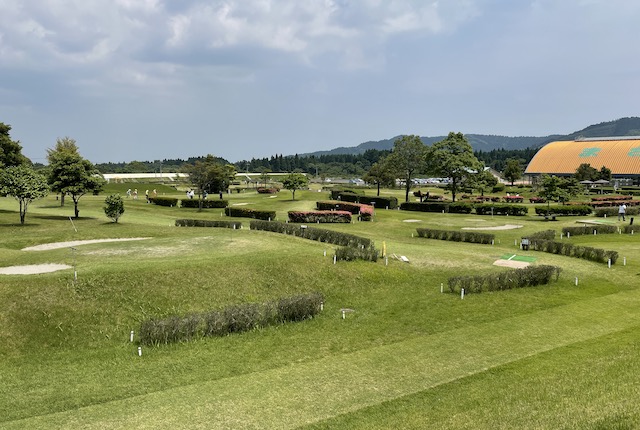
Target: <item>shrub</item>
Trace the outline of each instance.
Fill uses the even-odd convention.
[[[363,204],[339,201],[334,200],[332,201],[320,201],[316,202],[317,210],[328,210],[347,211],[353,214],[358,214],[360,220],[365,221],[371,221],[374,211],[373,206]]]
[[[150,319],[142,322],[140,329],[140,343],[144,345],[158,345],[186,341],[199,337],[222,336],[234,333],[239,333],[273,324],[300,321],[314,316],[319,313],[321,303],[325,302],[323,295],[318,292],[311,292],[260,304],[254,303],[234,304],[223,309],[200,314],[191,314],[184,316],[172,316],[165,318]]]
[[[352,213],[348,211],[288,211],[288,217],[290,222],[299,223],[351,223]]]
[[[400,206],[401,210],[413,211],[430,212],[448,212],[449,208],[449,203],[439,202],[434,202],[429,201],[421,203],[415,202],[403,202]]]
[[[352,261],[360,259],[363,260],[376,262],[378,258],[378,250],[372,246],[368,247],[356,247],[344,246],[336,249],[335,253],[336,257],[336,260]]]
[[[475,204],[476,215],[498,215],[519,216],[523,216],[528,214],[528,207],[526,206],[505,204]]]
[[[179,219],[175,221],[175,225],[179,227],[216,227],[238,229],[242,229],[242,223],[237,221],[215,220],[206,220],[184,219]]]
[[[506,187],[505,186],[504,184],[499,183],[495,185],[494,185],[492,189],[492,193],[499,193],[504,191]]]
[[[592,209],[590,206],[582,205],[566,205],[562,206],[538,207],[534,208],[536,215],[544,215],[553,214],[557,215],[578,216],[586,216],[592,213]]]
[[[398,207],[398,199],[395,197],[374,197],[360,196],[359,203],[370,205],[374,206],[375,208],[384,209],[394,209]]]
[[[473,243],[490,244],[494,241],[495,235],[486,233],[467,231],[462,232],[458,231],[429,229],[427,228],[418,228],[417,231],[419,237],[433,239]]]
[[[608,263],[608,260],[611,260],[611,264],[615,264],[618,258],[618,251],[607,251],[594,248],[576,245],[566,241],[558,242],[558,241],[539,239],[531,240],[531,250],[539,251],[579,258],[600,263]]]
[[[276,217],[276,212],[274,211],[258,210],[245,208],[229,207],[225,207],[225,215],[232,217],[241,217],[257,219],[264,220],[274,220]]]
[[[173,207],[178,205],[178,201],[180,201],[176,198],[166,197],[150,197],[149,200],[152,203],[156,205],[163,206]]]
[[[105,215],[115,223],[117,223],[122,214],[125,212],[124,203],[122,197],[118,194],[113,194],[105,197],[105,205],[104,209]]]
[[[622,227],[622,232],[628,234],[635,233],[635,231],[639,231],[640,233],[640,225],[626,225]]]
[[[594,209],[594,213],[596,217],[605,217],[605,215],[608,217],[617,217],[618,213],[618,207],[616,206],[614,207],[600,207]],[[625,213],[628,216],[632,215],[636,215],[640,212],[640,208],[636,207],[631,207],[627,206]]]
[[[496,274],[457,276],[448,279],[448,284],[449,290],[453,293],[460,293],[463,287],[466,293],[480,293],[484,291],[499,291],[547,284],[558,279],[562,268],[546,265],[539,266],[531,266],[521,269],[516,269],[500,272]]]
[[[556,232],[553,230],[546,230],[542,231],[536,232],[528,236],[529,241],[540,240],[553,240],[555,237]]]
[[[580,235],[585,235],[594,234],[594,230],[598,234],[609,234],[618,232],[618,227],[614,225],[591,225],[587,226],[564,227],[562,230],[563,234],[570,234],[571,236]]]
[[[214,199],[208,200],[202,200],[202,209],[209,208],[224,208],[228,206],[229,202],[228,200],[220,199]],[[185,199],[181,201],[181,208],[200,208],[200,200],[196,199]]]
[[[299,237],[342,246],[363,247],[368,247],[373,246],[373,242],[369,239],[345,233],[330,230],[277,222],[255,221],[251,221],[250,226],[251,230],[260,230],[293,235]]]
[[[268,188],[262,187],[258,187],[257,189],[257,193],[262,194],[277,194],[280,190],[280,189],[276,187]]]
[[[357,198],[356,196],[364,195],[364,192],[360,190],[348,189],[340,187],[336,187],[338,188],[333,188],[330,192],[331,200],[343,200],[348,201],[355,202]]]

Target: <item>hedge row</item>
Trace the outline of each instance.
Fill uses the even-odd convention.
[[[638,224],[634,225],[626,225],[622,227],[622,232],[626,234],[630,234],[633,232],[634,234],[636,230],[637,231],[640,232],[640,225],[636,225]]]
[[[607,263],[610,258],[611,264],[615,264],[618,258],[618,252],[583,246],[575,245],[567,241],[562,241],[562,242],[550,240],[537,239],[531,241],[530,249],[534,250],[578,258],[601,263]]]
[[[178,206],[178,203],[179,199],[170,197],[150,197],[149,200],[152,203],[160,206],[164,206],[171,207]]]
[[[593,209],[589,206],[585,205],[567,205],[563,206],[538,207],[535,208],[535,213],[538,215],[542,215],[553,214],[557,215],[578,216],[585,216],[590,215]]]
[[[350,223],[352,218],[351,212],[347,211],[288,211],[288,218],[290,222],[299,223]]]
[[[224,309],[205,313],[191,314],[184,316],[178,316],[142,321],[140,329],[140,343],[144,345],[156,345],[187,341],[195,338],[211,336],[220,336],[247,331],[261,327],[311,318],[320,312],[321,303],[325,300],[320,292],[308,293],[261,304],[252,303],[232,305]]]
[[[269,231],[279,233],[290,234],[299,237],[342,246],[349,246],[361,248],[367,248],[373,246],[373,242],[370,239],[331,230],[315,228],[284,223],[279,222],[251,221],[250,226],[250,230],[256,230]]]
[[[330,191],[330,195],[332,200],[336,200],[338,199],[349,202],[357,202],[358,196],[363,196],[365,191],[360,190],[356,190],[340,188],[335,188]]]
[[[337,191],[331,191],[331,200],[338,200],[345,202],[357,203],[375,206],[377,208],[394,209],[398,207],[398,199],[394,197],[366,196],[365,195],[353,192]]]
[[[554,240],[556,232],[553,230],[546,230],[542,231],[536,232],[527,237],[530,241],[541,240]]]
[[[571,236],[584,235],[594,234],[595,231],[597,235],[598,234],[607,234],[618,233],[618,227],[614,225],[592,225],[588,226],[563,227],[562,231],[564,235],[570,234]]]
[[[485,233],[466,231],[440,230],[424,228],[418,228],[417,231],[419,237],[431,239],[445,240],[459,242],[464,242],[486,244],[492,244],[492,243],[496,235]]]
[[[279,188],[272,188],[258,187],[257,189],[257,193],[262,194],[276,194],[280,191]]]
[[[605,217],[605,215],[608,217],[618,217],[618,207],[608,207],[606,208],[598,208],[594,209],[595,216],[600,217]],[[640,207],[627,207],[625,213],[627,216],[632,215],[638,215],[640,211]]]
[[[337,260],[352,261],[360,259],[363,260],[376,262],[379,256],[379,251],[372,246],[368,247],[358,247],[344,246],[336,249],[335,254]]]
[[[531,266],[521,269],[515,269],[487,275],[456,276],[448,279],[448,284],[449,290],[453,293],[460,293],[462,288],[464,288],[465,293],[480,293],[484,291],[499,291],[517,288],[521,288],[547,284],[552,281],[557,281],[562,269],[558,267],[547,265],[541,265],[539,266]]]
[[[347,202],[334,200],[330,201],[317,201],[316,204],[318,210],[325,211],[335,210],[340,211],[347,211],[353,214],[358,214],[360,220],[365,221],[370,221],[372,218],[374,209],[373,206],[363,204]]]
[[[213,220],[206,220],[184,219],[179,219],[175,221],[175,225],[179,227],[216,227],[238,229],[242,229],[242,223],[237,221]]]
[[[400,210],[428,212],[437,212],[456,213],[467,214],[471,213],[473,209],[473,205],[465,202],[456,202],[452,203],[427,201],[422,203],[416,202],[405,202],[400,205]]]
[[[244,208],[232,207],[225,207],[225,215],[233,217],[241,217],[257,219],[264,220],[274,220],[276,217],[276,212],[274,211],[260,210]]]
[[[202,200],[202,208],[224,208],[228,206],[229,202],[228,200],[220,199],[213,199],[209,200]],[[196,199],[185,199],[181,201],[181,208],[199,208],[200,200]]]
[[[495,215],[518,216],[523,216],[528,214],[528,207],[526,206],[505,204],[479,204],[475,205],[476,215]]]

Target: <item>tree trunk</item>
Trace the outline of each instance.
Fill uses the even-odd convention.
[[[407,178],[405,186],[405,202],[409,202],[410,181],[410,178]]]
[[[62,208],[65,204],[65,193],[61,193],[60,202],[61,200],[61,206]]]
[[[379,198],[380,194],[380,182],[378,182],[377,185],[377,195]]]
[[[73,199],[74,203],[74,208],[75,218],[78,219],[79,217],[78,201],[75,199]]]
[[[22,204],[24,203],[21,201],[20,202],[20,221],[22,226],[23,224],[24,226],[27,207],[26,203]]]

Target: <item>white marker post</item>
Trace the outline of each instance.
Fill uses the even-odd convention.
[[[443,287],[443,283],[441,283],[440,287],[440,291],[442,294],[444,290]]]
[[[130,342],[133,342],[134,340],[134,332],[135,331],[131,330],[130,335]]]
[[[610,270],[611,267],[611,263],[612,265],[611,260],[609,257],[608,262],[608,267]]]
[[[575,277],[575,285],[578,286],[578,277]]]
[[[626,257],[623,257],[623,266],[626,266]]]
[[[334,255],[333,260],[333,264],[335,265],[337,261],[337,257],[338,256]]]
[[[138,356],[142,356],[142,348],[140,345],[138,348]]]
[[[461,299],[464,299],[464,295],[465,291],[464,288],[461,288]]]

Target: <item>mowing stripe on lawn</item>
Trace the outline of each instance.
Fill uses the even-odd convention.
[[[1,428],[81,428],[85,429],[134,428],[291,428],[315,422],[420,391],[550,350],[640,325],[640,291],[627,291],[516,317],[415,338],[398,343],[246,375],[179,387],[135,397],[0,424]]]

